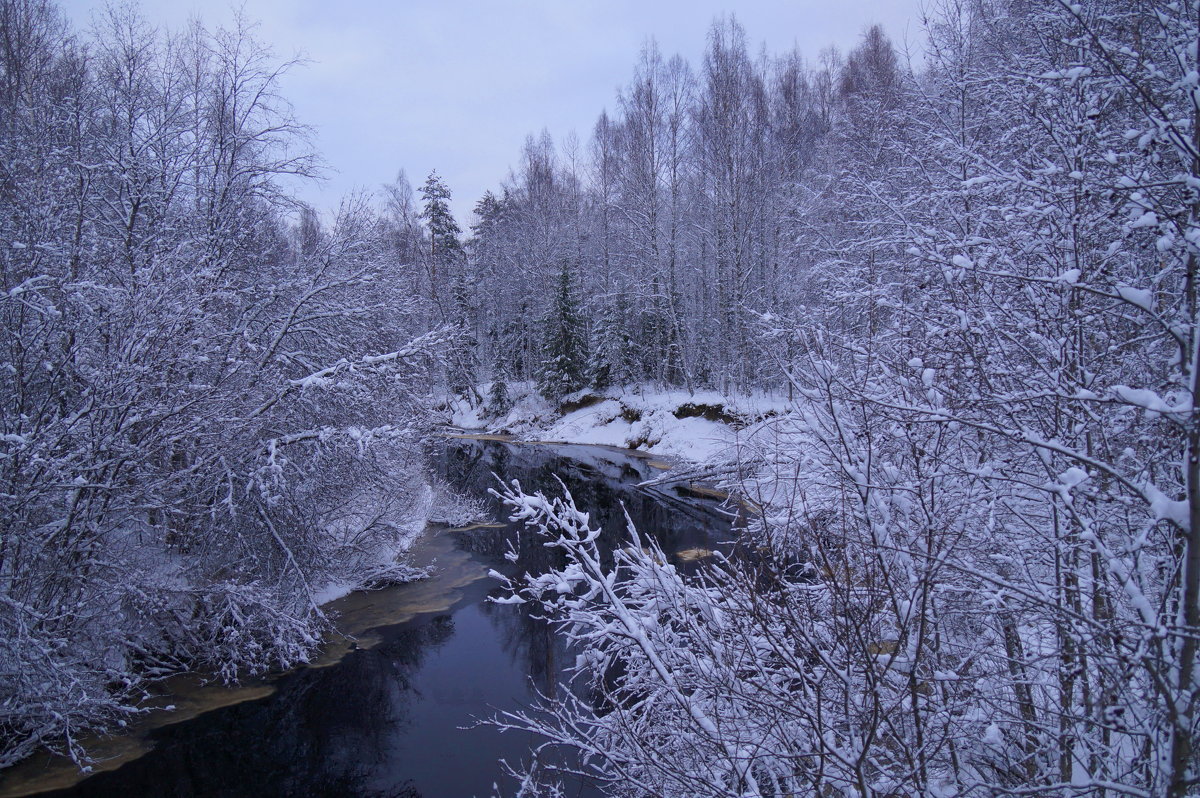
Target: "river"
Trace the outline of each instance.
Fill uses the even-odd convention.
[[[519,528],[498,523],[460,530],[430,529],[411,551],[416,563],[434,566],[430,579],[348,596],[330,605],[338,614],[338,631],[315,664],[226,688],[185,676],[166,681],[157,706],[174,705],[176,712],[151,712],[121,736],[92,741],[93,750],[104,759],[86,779],[62,757],[34,757],[0,775],[0,798],[32,794],[62,796],[324,795],[447,798],[490,797],[497,782],[505,796],[515,791],[499,763],[526,760],[534,742],[528,735],[500,732],[477,721],[502,711],[531,706],[538,695],[569,689],[563,667],[573,660],[550,625],[533,617],[528,607],[490,604],[486,597],[501,593],[487,571],[538,570],[546,551]],[[638,483],[661,475],[660,464],[636,454],[595,446],[527,444],[467,438],[451,440],[438,462],[444,478],[468,493],[484,496],[496,477],[519,480],[526,490],[559,491],[555,478],[562,479],[611,547],[625,544],[623,505],[642,532],[654,535],[681,568],[694,568],[709,550],[730,545],[731,521],[714,500],[673,485],[639,489]],[[514,565],[502,556],[513,543],[522,553]],[[573,795],[599,795],[592,785],[574,785]]]

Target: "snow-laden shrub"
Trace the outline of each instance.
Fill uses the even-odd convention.
[[[431,488],[431,499],[427,515],[430,522],[442,524],[451,527],[464,527],[472,524],[486,522],[492,519],[492,513],[486,502],[478,497],[468,495],[439,480],[434,482]]]
[[[423,304],[396,266],[385,224],[361,198],[348,200],[327,225],[297,206],[277,182],[280,175],[311,174],[313,164],[300,127],[277,91],[281,68],[247,31],[189,31],[187,47],[151,31],[129,8],[114,8],[97,18],[96,34],[84,49],[50,2],[5,6],[5,35],[13,46],[0,55],[0,73],[27,75],[20,91],[0,97],[0,156],[6,189],[0,193],[0,622],[0,765],[54,739],[76,756],[78,735],[122,717],[144,680],[190,667],[224,678],[306,660],[327,624],[315,601],[331,583],[347,588],[411,575],[395,556],[424,520],[422,444],[434,425],[427,409],[443,351],[458,334],[447,328],[429,334]]]

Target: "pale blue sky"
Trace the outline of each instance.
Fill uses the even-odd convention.
[[[262,23],[258,33],[281,58],[303,53],[311,62],[286,76],[283,87],[300,120],[316,128],[316,145],[331,168],[325,185],[301,187],[302,197],[319,208],[333,208],[344,194],[357,187],[374,189],[404,168],[415,187],[436,167],[453,191],[455,212],[465,228],[469,211],[483,191],[496,188],[516,159],[526,134],[547,128],[558,143],[572,130],[585,143],[600,109],[614,107],[617,88],[628,81],[642,44],[653,35],[665,57],[678,52],[698,67],[709,25],[721,13],[736,14],[755,53],[762,44],[773,54],[796,46],[811,60],[830,43],[849,50],[869,23],[882,23],[899,46],[906,38],[918,47],[921,37],[918,0],[800,0],[772,2],[705,0],[510,1],[494,0],[244,0],[245,15]],[[145,0],[142,11],[153,24],[176,28],[194,13],[214,27],[232,16],[229,0]],[[84,26],[105,0],[60,0],[76,26]]]

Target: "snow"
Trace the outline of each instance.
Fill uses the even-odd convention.
[[[316,605],[321,606],[342,597],[347,595],[358,587],[357,585],[343,582],[335,582],[327,585],[320,589],[314,591],[313,596],[313,601]]]
[[[1171,403],[1166,400],[1153,390],[1134,388],[1122,385],[1114,385],[1111,391],[1117,400],[1144,409],[1151,418],[1161,415],[1180,420],[1185,420],[1190,416],[1192,409],[1190,398],[1184,394],[1170,395]]]
[[[537,439],[544,440],[605,445],[639,449],[649,452],[698,462],[720,456],[736,443],[736,435],[729,425],[700,418],[677,418],[674,413],[683,402],[669,394],[651,394],[637,397],[625,397],[621,402],[611,399],[594,406],[568,413],[544,431],[537,433]],[[641,417],[631,421],[621,415],[622,410],[636,410]]]
[[[1090,475],[1084,469],[1077,467],[1071,467],[1064,472],[1058,475],[1058,480],[1069,489],[1077,486],[1090,478]]]
[[[1158,216],[1152,211],[1146,211],[1128,225],[1131,230],[1154,226],[1158,224]]]
[[[739,428],[768,415],[785,411],[787,398],[761,393],[728,397],[714,391],[656,390],[641,386],[598,393],[582,393],[566,397],[568,401],[591,400],[588,405],[560,415],[528,385],[518,384],[509,386],[515,397],[514,407],[501,419],[487,419],[483,410],[460,404],[453,408],[452,421],[458,427],[514,435],[520,440],[534,442],[557,442],[608,446],[639,450],[669,458],[693,462],[705,462],[730,456],[739,444]],[[721,420],[704,419],[702,410],[720,410]]]
[[[1117,287],[1117,294],[1124,300],[1144,310],[1150,311],[1153,306],[1153,292],[1149,290],[1133,288],[1129,286],[1121,285]]]
[[[1151,510],[1156,520],[1166,520],[1185,530],[1190,528],[1190,521],[1189,506],[1187,500],[1174,500],[1165,494],[1155,485],[1148,483],[1142,486],[1142,490],[1148,501]]]

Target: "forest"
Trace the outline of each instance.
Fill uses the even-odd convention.
[[[1200,6],[1165,0],[936,0],[926,6],[919,58],[872,25],[849,52],[757,54],[734,16],[714,20],[699,64],[645,45],[628,81],[585,139],[529,135],[511,170],[460,225],[436,171],[415,190],[404,175],[329,212],[304,206],[289,187],[322,167],[278,83],[296,64],[276,58],[249,25],[158,32],[131,9],[111,9],[89,33],[73,31],[51,0],[0,0],[0,768],[49,745],[84,760],[80,735],[126,723],[152,680],[190,669],[229,679],[310,659],[329,626],[322,595],[417,576],[397,555],[429,519],[454,509],[426,463],[456,401],[502,416],[514,385],[529,382],[554,407],[586,392],[669,389],[786,394],[789,408],[741,431],[736,450],[696,468],[754,506],[743,558],[720,558],[697,577],[683,576],[634,528],[629,548],[605,554],[572,498],[506,486],[498,493],[560,556],[552,570],[511,578],[505,603],[530,603],[560,624],[593,700],[565,695],[495,721],[575,753],[574,764],[514,768],[521,796],[568,794],[559,778],[580,772],[614,796],[1180,796],[1200,794]]]

